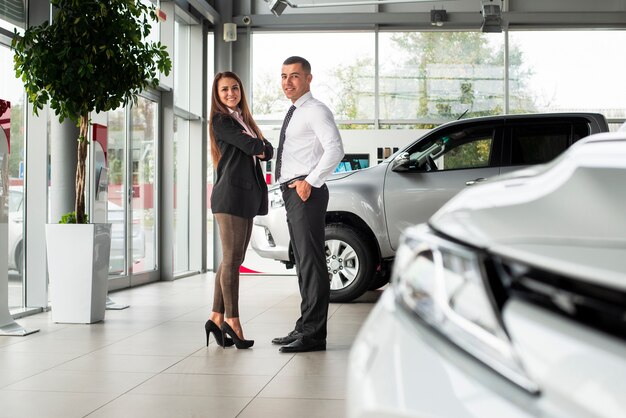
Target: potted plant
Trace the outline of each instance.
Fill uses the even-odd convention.
[[[136,101],[138,93],[145,88],[159,85],[158,72],[169,74],[171,61],[165,47],[158,42],[145,42],[151,28],[149,20],[157,21],[156,8],[139,0],[50,0],[51,5],[55,7],[52,25],[47,22],[27,29],[21,37],[16,34],[12,43],[16,75],[23,80],[26,93],[35,113],[49,103],[61,122],[68,118],[78,125],[75,203],[74,212],[66,215],[62,223],[88,224],[85,206],[86,161],[88,153],[88,136],[91,112],[105,112]],[[66,247],[67,243],[58,246],[50,242],[52,225],[47,225],[48,261],[52,291],[53,319],[61,310],[61,292],[55,288],[55,272],[50,261],[66,254],[70,259],[61,263],[73,270],[79,258],[76,253]],[[103,304],[106,299],[106,290],[109,248],[94,238],[99,231],[90,224],[93,230],[92,241],[95,253],[107,256],[104,281],[96,286],[105,286]],[[85,321],[84,317],[76,321],[60,319],[55,322],[97,322],[105,316],[102,308],[101,318],[93,314]],[[82,232],[60,233],[75,242]],[[86,267],[94,273],[104,269],[92,262]],[[106,227],[100,231],[103,236],[110,237],[110,225],[107,233]],[[61,269],[60,274],[65,275],[68,271]],[[79,244],[78,251],[86,245]],[[77,304],[76,298],[69,303]]]

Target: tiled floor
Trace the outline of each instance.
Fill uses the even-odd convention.
[[[280,336],[291,330],[298,316],[300,299],[295,276],[242,276],[240,290],[240,313],[246,338],[256,339],[252,350],[221,349],[212,338],[206,348],[203,325],[211,308],[213,281],[210,273],[170,282],[161,282],[111,294],[115,302],[130,304],[130,309],[106,312],[105,322],[89,325],[52,324],[48,312],[18,320],[22,326],[41,328],[40,332],[24,337],[0,337],[0,417],[14,418],[23,417],[108,417],[157,418],[161,417],[272,418],[345,417],[345,377],[347,357],[354,337],[381,291],[369,292],[353,304],[331,304],[329,312],[329,330],[327,352],[283,354],[270,342],[272,337]]]

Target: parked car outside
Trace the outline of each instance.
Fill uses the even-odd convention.
[[[351,172],[334,174],[327,181],[330,195],[326,221],[326,249],[332,302],[345,302],[357,298],[367,290],[381,287],[389,281],[389,267],[397,249],[401,231],[408,226],[424,222],[447,201],[461,190],[479,183],[489,178],[532,165],[548,162],[560,154],[579,139],[590,134],[608,131],[608,125],[603,115],[589,113],[558,113],[552,114],[504,115],[469,119],[451,122],[434,129],[374,167]],[[255,218],[252,236],[252,247],[261,256],[282,261],[292,268],[294,259],[290,245],[284,203],[279,189],[275,187],[269,190],[270,209],[268,215]]]
[[[435,417],[623,417],[626,411],[623,388],[626,384],[626,169],[626,132],[597,134],[581,141],[551,163],[510,174],[460,193],[433,216],[428,223],[406,229],[395,259],[392,284],[383,294],[359,332],[349,356],[347,402],[348,418]]]
[[[22,254],[23,248],[22,238],[23,234],[23,192],[22,187],[10,186],[9,191],[8,238],[8,270],[15,270],[21,275],[23,271],[23,258]]]
[[[108,212],[107,215],[108,222],[111,223],[111,244],[109,270],[109,274],[118,274],[124,272],[124,263],[126,251],[125,242],[124,213],[124,208],[108,200],[107,207]],[[138,263],[145,259],[145,238],[146,232],[141,223],[141,216],[133,210],[132,232],[131,230],[132,242],[132,263]]]
[[[19,187],[11,186],[9,190],[9,226],[8,230],[9,240],[8,269],[17,271],[19,275],[23,275],[23,188]],[[111,235],[111,244],[109,270],[111,274],[123,272],[124,255],[126,250],[124,232],[124,211],[122,207],[108,200],[107,206],[108,214],[108,221],[112,224]],[[133,220],[132,243],[132,250],[133,262],[137,263],[145,258],[145,232],[143,228],[140,224],[138,215],[134,215]]]

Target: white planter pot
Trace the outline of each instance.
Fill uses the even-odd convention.
[[[47,255],[50,284],[52,311],[52,318],[53,322],[70,323],[94,323],[104,319],[108,286],[108,277],[111,235],[111,224],[46,224],[46,233]]]

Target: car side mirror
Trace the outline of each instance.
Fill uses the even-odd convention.
[[[391,164],[391,170],[395,172],[404,172],[409,171],[410,161],[408,152],[403,152],[396,156],[393,160]]]

